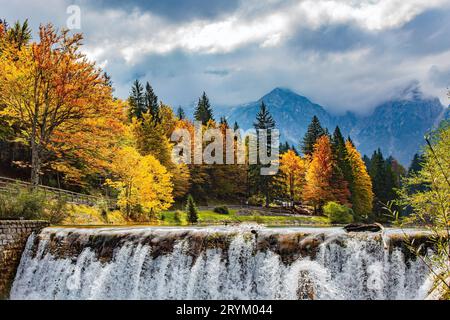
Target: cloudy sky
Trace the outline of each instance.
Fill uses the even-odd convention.
[[[111,75],[119,97],[126,98],[134,78],[150,82],[161,100],[174,106],[191,104],[205,90],[213,103],[219,105],[232,105],[255,100],[275,87],[287,87],[336,112],[347,110],[369,112],[374,105],[396,94],[413,81],[418,81],[425,94],[439,97],[444,105],[448,105],[447,89],[450,85],[450,0],[247,0],[153,0],[111,1],[65,0],[0,0],[0,17],[11,22],[28,18],[35,30],[42,23],[51,22],[59,27],[66,27],[68,18],[67,9],[70,5],[78,5],[81,10],[81,29],[76,31],[85,34],[85,45],[83,49],[90,58],[95,60]]]

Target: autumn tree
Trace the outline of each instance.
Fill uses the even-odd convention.
[[[91,118],[80,120],[80,124],[85,130],[80,130],[76,127],[72,128],[68,127],[63,130],[56,130],[49,146],[49,150],[51,154],[48,159],[50,173],[55,172],[62,175],[65,182],[83,186],[93,179],[103,181],[109,173],[109,163],[113,156],[115,148],[124,141],[131,140],[129,129],[125,126],[126,116],[123,111],[125,107],[124,101],[116,100],[111,104],[108,112],[97,118]]]
[[[48,153],[56,131],[62,132],[66,130],[81,131],[85,129],[81,126],[83,120],[98,118],[109,112],[112,100],[111,87],[107,84],[101,71],[94,63],[88,61],[84,54],[79,51],[82,38],[81,34],[70,36],[68,31],[64,30],[58,33],[52,25],[40,26],[39,35],[39,42],[24,46],[19,50],[9,47],[3,51],[0,57],[0,104],[5,106],[1,112],[0,116],[5,115],[11,118],[10,123],[16,123],[21,127],[20,134],[23,141],[29,145],[31,150],[31,182],[36,185],[40,182],[41,168],[48,158]]]
[[[280,170],[284,173],[285,179],[285,183],[291,200],[297,201],[301,200],[302,189],[305,185],[306,163],[300,156],[297,156],[293,150],[288,150],[286,153],[282,154],[280,161]]]
[[[118,204],[127,217],[134,220],[147,219],[153,214],[169,208],[173,202],[171,176],[160,162],[151,155],[145,156],[141,156],[135,148],[128,146],[115,150],[115,155],[112,161],[110,169],[113,175],[113,179],[108,179],[107,184],[118,190],[119,194],[118,200]]]
[[[352,182],[351,196],[352,208],[357,218],[361,217],[366,218],[371,215],[373,207],[373,201],[372,182],[367,170],[366,166],[359,153],[351,142],[347,141],[345,145],[347,152],[347,158],[351,166]]]
[[[303,196],[305,200],[313,205],[316,213],[321,210],[324,204],[330,201],[335,201],[341,204],[349,205],[348,199],[350,195],[346,182],[342,180],[338,180],[334,174],[335,172],[336,163],[333,157],[330,139],[326,135],[319,138],[316,143],[314,149],[311,162],[306,177],[306,183]]]

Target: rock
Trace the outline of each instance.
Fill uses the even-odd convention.
[[[345,231],[348,232],[379,232],[383,230],[383,226],[381,224],[375,223],[373,224],[350,224],[344,227]]]

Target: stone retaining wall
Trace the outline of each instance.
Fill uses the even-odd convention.
[[[7,299],[9,295],[10,289],[15,276],[20,259],[28,238],[33,232],[38,233],[42,229],[49,226],[49,223],[45,221],[31,221],[19,220],[15,221],[11,220],[0,220],[0,299]]]

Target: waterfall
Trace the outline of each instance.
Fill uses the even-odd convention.
[[[347,234],[339,229],[287,228],[243,228],[122,228],[81,229],[49,228],[29,237],[11,292],[11,299],[256,299],[423,299],[432,285],[425,265],[411,255],[399,241],[390,241],[390,245],[386,247],[380,234]]]

